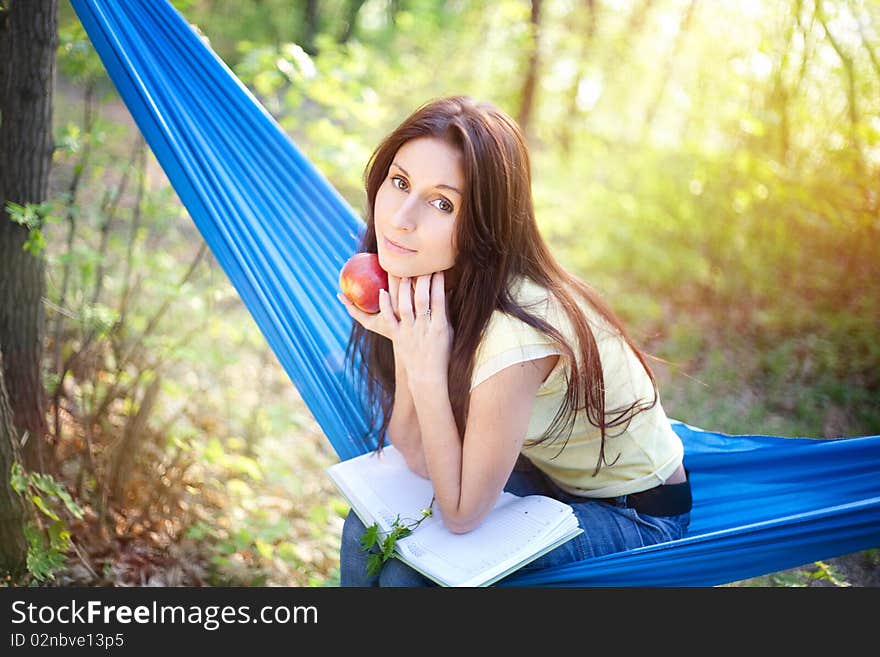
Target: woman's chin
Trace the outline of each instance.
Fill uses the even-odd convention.
[[[380,252],[379,255],[379,261],[380,267],[390,275],[399,278],[420,276],[420,274],[413,272],[412,268],[401,267],[399,263],[394,262],[393,259],[385,259]]]
[[[408,275],[405,270],[402,270],[399,266],[395,266],[395,263],[390,263],[382,259],[381,255],[379,258],[379,263],[381,268],[386,271],[389,275],[401,278]]]
[[[394,258],[385,258],[380,250],[378,254],[380,267],[390,275],[399,278],[409,278],[413,279],[440,271],[436,269],[430,269],[426,270],[424,267],[407,266],[403,265]]]
[[[393,264],[388,262],[387,258],[382,253],[381,249],[378,249],[377,255],[379,262],[380,267],[388,273],[391,274],[396,275],[393,270],[396,269]]]

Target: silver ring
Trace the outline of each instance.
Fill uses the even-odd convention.
[[[431,315],[431,310],[432,309],[428,308],[424,311],[423,316],[429,319]]]

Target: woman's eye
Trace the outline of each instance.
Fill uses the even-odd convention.
[[[447,213],[451,213],[454,209],[451,203],[445,199],[441,198],[433,202],[435,206],[442,211]]]
[[[399,189],[404,190],[407,188],[407,184],[405,180],[399,176],[392,176],[391,180],[393,186]]]

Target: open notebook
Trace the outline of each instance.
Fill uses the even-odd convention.
[[[446,529],[437,504],[433,504],[433,515],[420,524],[410,536],[396,541],[395,556],[442,586],[476,587],[492,584],[582,532],[570,506],[553,498],[536,495],[521,497],[503,491],[491,512],[477,528],[464,534],[455,534]],[[432,483],[409,470],[401,454],[392,446],[385,446],[381,452],[371,452],[330,466],[326,471],[366,527],[376,523],[383,534],[390,532],[397,517],[402,522],[413,521],[421,517],[421,510],[429,506],[433,497]]]

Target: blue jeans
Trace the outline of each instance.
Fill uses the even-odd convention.
[[[518,573],[530,572],[626,550],[681,538],[685,535],[690,521],[690,513],[672,516],[650,516],[622,506],[623,497],[601,501],[575,496],[564,491],[530,463],[513,471],[504,489],[518,496],[541,494],[558,499],[572,506],[583,533],[521,568]],[[340,585],[344,587],[400,587],[431,586],[435,584],[397,559],[387,560],[378,576],[367,577],[366,566],[370,554],[361,550],[359,540],[365,527],[354,513],[350,512],[343,526],[340,555]]]

